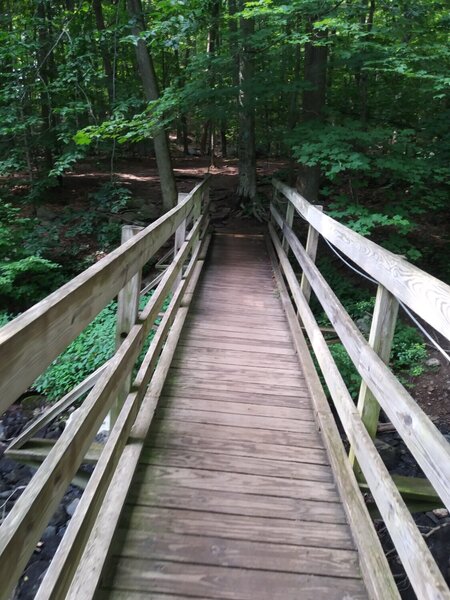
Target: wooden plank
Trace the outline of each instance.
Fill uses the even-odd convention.
[[[340,418],[350,442],[354,447],[356,457],[370,486],[372,494],[389,531],[413,587],[419,596],[425,598],[450,598],[450,593],[441,573],[414,522],[395,485],[389,475],[369,435],[351,398],[317,324],[309,306],[301,293],[296,279],[273,228],[269,225],[278,256],[281,261],[302,320],[307,330],[316,356]],[[376,578],[369,575],[366,570],[366,574],[373,586],[377,585]],[[297,247],[291,243],[289,231],[287,237],[295,254]],[[383,571],[378,569],[377,576],[381,580]],[[309,278],[314,290],[315,282]],[[390,584],[384,580],[384,585]],[[407,412],[402,414],[407,417]]]
[[[223,350],[231,350],[243,352],[243,353],[248,352],[254,354],[262,354],[266,356],[286,356],[290,357],[295,356],[294,350],[288,347],[275,347],[262,345],[254,346],[249,344],[234,342],[224,342],[211,339],[195,338],[191,336],[189,339],[183,338],[182,344],[190,348],[207,348]]]
[[[242,331],[242,333],[234,333],[229,336],[223,336],[221,332],[215,332],[201,331],[194,328],[186,328],[183,334],[182,339],[188,342],[191,340],[210,340],[213,342],[219,342],[223,341],[238,346],[242,345],[246,346],[250,343],[256,347],[266,346],[269,345],[276,348],[286,348],[292,350],[292,344],[290,340],[273,340],[268,336],[253,337],[251,329]]]
[[[378,281],[428,323],[448,339],[450,335],[450,287],[441,281],[409,263],[399,256],[392,253],[324,214],[306,200],[300,194],[279,181],[273,180],[274,186],[287,197],[294,206],[299,214],[304,218],[321,234],[353,261]]]
[[[358,371],[384,410],[433,486],[439,494],[447,508],[450,509],[450,444],[397,379],[367,342],[317,268],[307,255],[292,231],[283,226],[288,240],[295,256],[308,276],[313,289]]]
[[[168,406],[179,409],[202,410],[216,411],[221,412],[242,415],[251,415],[269,417],[279,417],[292,420],[309,421],[314,421],[314,415],[312,409],[286,407],[227,401],[223,401],[216,399],[188,398],[184,398],[177,396],[161,396],[158,406],[162,409]]]
[[[162,448],[147,448],[142,454],[140,464],[153,465],[164,467],[174,467],[202,469],[219,472],[240,473],[244,474],[323,482],[333,482],[332,472],[329,466],[279,460],[274,460],[257,457],[248,457],[229,455],[225,446],[221,453],[205,454],[198,451]]]
[[[305,521],[298,521],[295,527],[291,520],[223,514],[219,516],[215,513],[139,506],[130,507],[127,505],[124,510],[123,526],[127,528],[150,532],[165,532],[183,535],[199,535],[212,536],[224,539],[231,539],[292,545],[353,550],[354,547],[349,530],[348,525]]]
[[[395,297],[383,286],[379,285],[377,291],[374,310],[369,338],[369,344],[385,364],[389,364],[389,361],[396,324],[399,305]],[[379,420],[380,406],[372,392],[368,388],[366,382],[363,380],[360,387],[357,405],[363,422],[371,437],[375,438]],[[362,479],[362,474],[359,466],[355,463],[353,450],[350,448],[349,458],[354,467],[358,479]]]
[[[255,330],[249,328],[245,329],[241,327],[234,326],[234,329],[230,328],[229,330],[220,329],[213,323],[204,323],[201,325],[188,325],[186,329],[187,336],[191,332],[197,337],[201,337],[228,340],[241,339],[256,340],[268,342],[272,341],[277,343],[287,344],[291,344],[290,338],[286,333]]]
[[[266,321],[257,317],[249,318],[235,316],[230,319],[228,315],[215,317],[211,315],[209,318],[199,316],[199,314],[192,313],[189,323],[196,325],[200,324],[204,328],[217,328],[219,331],[226,327],[240,329],[243,327],[247,327],[253,329],[257,329],[266,332],[277,334],[284,334],[286,330],[286,324],[285,320]]]
[[[256,403],[264,405],[277,406],[284,406],[298,408],[305,408],[311,406],[308,390],[303,390],[294,396],[279,396],[273,393],[261,393],[261,392],[249,394],[248,392],[231,389],[218,390],[213,388],[213,383],[211,382],[209,387],[190,386],[185,383],[181,384],[169,383],[165,386],[164,395],[179,395],[180,397],[214,399],[222,401],[243,402],[252,404]]]
[[[69,575],[75,567],[85,544],[87,534],[97,513],[126,441],[159,354],[166,333],[175,319],[175,310],[181,302],[184,291],[189,284],[189,279],[192,275],[191,285],[195,285],[194,261],[191,261],[191,268],[187,278],[173,298],[170,310],[165,316],[139,371],[136,379],[137,383],[135,392],[127,397],[124,409],[119,415],[117,426],[113,430],[83,496],[77,511],[71,521],[70,534],[66,534],[65,541],[61,543],[53,568],[49,570],[37,596],[39,600],[46,599],[53,588],[66,590],[69,583]],[[80,409],[79,428],[73,433],[68,427],[55,445],[54,450],[56,465],[48,476],[50,484],[43,477],[41,497],[47,500],[47,506],[41,506],[40,520],[45,523],[46,513],[58,500],[53,480],[59,481],[63,492],[67,483],[61,473],[59,465],[68,462],[71,468],[78,466],[76,454],[70,452],[71,434],[78,445],[85,445],[98,429],[88,430],[89,423],[86,416],[83,421],[83,411],[89,410],[95,415],[100,410],[108,410],[114,388],[116,377],[125,378],[127,371],[122,363],[115,360],[128,346],[134,330],[144,333],[149,323],[153,323],[180,269],[181,265],[192,247],[195,233],[199,229],[203,219],[199,219],[171,265],[167,270],[157,289],[142,313],[143,324],[134,327],[111,361],[113,365],[117,361],[117,366],[110,379],[99,392],[99,401],[93,396],[94,408],[89,409],[89,395]],[[62,454],[63,459],[56,454],[58,446],[65,437],[67,450]],[[35,516],[29,514],[22,518],[22,527],[26,526],[30,518],[37,521]],[[134,358],[127,370],[131,369],[140,347],[138,345],[134,351]],[[53,492],[55,497],[51,501],[46,498]],[[27,535],[34,533],[31,528],[27,528]],[[177,328],[173,326],[174,335],[178,337]],[[194,251],[194,257],[197,258],[200,250]],[[28,501],[33,505],[33,494]],[[51,453],[46,462],[52,458]],[[28,487],[22,497],[26,495]]]
[[[228,338],[241,337],[246,334],[252,337],[252,339],[283,341],[290,341],[289,334],[281,328],[276,330],[265,329],[261,327],[256,330],[248,326],[245,331],[242,325],[228,324],[226,322],[218,323],[207,321],[192,320],[187,323],[187,330],[192,330],[196,331],[203,336],[219,336],[222,338]]]
[[[189,353],[184,351],[185,347],[181,346],[174,360],[174,364],[180,365],[182,364],[186,365],[197,366],[201,369],[208,366],[216,367],[221,364],[225,367],[242,367],[249,371],[264,368],[273,373],[280,373],[284,372],[294,374],[303,377],[303,374],[293,361],[288,362],[281,359],[275,360],[253,357],[247,354],[228,352],[223,354],[223,358],[221,361],[221,353],[206,352],[200,351],[195,353],[195,359],[190,357]]]
[[[142,274],[142,269],[135,274],[119,292],[117,304],[116,327],[115,344],[118,349],[132,328],[137,323]],[[112,406],[109,414],[110,418],[110,428],[112,427],[118,416],[128,393],[130,392],[132,374],[130,372],[123,384],[118,390],[116,398]],[[130,240],[144,228],[130,225],[122,226],[121,243],[124,244]]]
[[[315,264],[316,260],[317,250],[319,238],[319,232],[310,224],[308,228],[308,232],[305,250],[310,258]],[[309,303],[311,292],[311,287],[305,273],[302,273],[300,288],[305,298]],[[283,248],[288,256],[288,252],[286,250],[289,245],[286,239],[283,236]],[[316,207],[321,213],[323,210],[323,206],[317,205]],[[293,225],[286,220],[291,229]],[[289,203],[293,209],[293,204]]]
[[[286,323],[285,315],[282,312],[278,315],[271,315],[269,319],[265,319],[259,314],[257,315],[250,313],[237,312],[231,309],[227,310],[227,306],[221,306],[219,311],[214,310],[214,307],[202,305],[204,306],[197,305],[192,308],[191,315],[195,317],[212,321],[212,322],[228,320],[229,322],[245,320],[250,324],[252,321],[256,321],[260,324],[267,323],[272,323],[278,325],[278,323]]]
[[[64,596],[65,600],[86,600],[91,599],[97,587],[116,526],[141,452],[151,424],[155,408],[174,354],[179,336],[187,315],[192,298],[192,294],[204,263],[203,248],[194,269],[192,279],[188,284],[183,300],[185,305],[178,310],[153,376],[144,398],[137,418],[118,464],[103,504],[103,511],[99,514],[93,527],[70,587]],[[48,587],[44,581],[40,589],[45,591]],[[209,241],[208,236],[205,242],[206,248]],[[85,575],[86,571],[90,574],[88,579]],[[190,261],[196,259],[195,254]]]
[[[185,377],[177,377],[172,370],[169,382],[170,385],[177,385],[178,388],[183,390],[188,388],[203,389],[211,389],[220,392],[244,392],[252,395],[254,401],[259,394],[275,394],[279,396],[294,397],[304,394],[306,387],[279,387],[275,388],[271,384],[251,383],[236,381],[225,381],[219,382],[208,379],[204,379],[191,377],[190,381],[186,381]]]
[[[175,436],[168,435],[164,432],[152,434],[146,442],[146,447],[171,448],[182,450],[189,450],[204,451],[209,453],[220,454],[224,452],[232,456],[253,457],[257,456],[263,459],[279,460],[315,464],[329,465],[328,459],[325,450],[321,448],[302,447],[267,443],[260,443],[253,440],[228,439],[226,446],[221,438],[202,436],[202,429],[198,428],[198,433],[182,434]]]
[[[161,217],[128,242],[124,244],[5,326],[0,330],[0,414],[25,391],[45,369],[92,320],[120,290],[125,284],[154,254],[172,234],[191,209],[195,197],[204,182],[200,182],[189,195],[184,202]]]
[[[303,333],[293,307],[281,271],[281,267],[296,299],[302,297],[298,282],[290,263],[282,249],[280,242],[276,236],[272,236],[278,257],[278,261],[268,240],[268,248],[280,293],[299,358],[306,377],[316,415],[322,434],[343,504],[359,553],[360,562],[365,582],[372,598],[399,600],[400,596],[380,542],[363,498],[359,491],[357,482],[349,462],[334,418],[311,356]],[[307,300],[303,296],[303,305],[308,306]]]
[[[209,411],[182,409],[177,407],[165,407],[160,409],[155,417],[158,419],[171,419],[179,421],[210,424],[259,429],[301,433],[309,433],[314,426],[310,421],[293,420],[273,417],[268,417],[252,415],[242,415],[226,413],[214,411]]]
[[[197,348],[195,352],[195,358],[200,362],[209,362],[216,363],[222,356],[224,364],[231,365],[241,365],[244,367],[248,367],[252,366],[282,368],[285,366],[290,369],[297,367],[298,361],[295,355],[291,357],[287,356],[278,357],[272,355],[267,357],[262,354],[253,355],[246,352],[244,353],[239,350],[228,350],[209,348]],[[190,356],[188,346],[180,340],[179,347],[176,354],[176,360],[183,360],[186,356]]]
[[[134,481],[138,483],[142,482],[149,483],[153,481],[165,485],[180,486],[186,488],[193,487],[197,489],[232,491],[238,492],[246,489],[250,494],[265,495],[276,497],[289,497],[308,500],[336,502],[338,498],[334,483],[313,481],[304,479],[296,480],[279,477],[227,472],[218,472],[201,469],[150,465],[150,466],[140,464],[136,471]]]
[[[274,392],[278,393],[279,390],[286,390],[289,395],[295,395],[296,391],[306,388],[306,383],[302,378],[295,374],[291,376],[278,373],[268,372],[264,375],[252,370],[240,369],[236,366],[221,370],[213,366],[206,369],[198,369],[195,374],[195,378],[191,376],[192,370],[187,366],[182,366],[184,365],[171,368],[170,379],[185,379],[189,382],[203,381],[208,382],[212,380],[214,384],[231,382],[238,385],[247,383],[252,384],[252,389],[257,391],[263,385],[265,390],[267,386],[272,387]]]
[[[299,590],[302,590],[302,600],[316,600],[321,597],[330,600],[341,600],[346,597],[355,600],[367,599],[367,595],[361,582],[356,579],[332,578],[285,573],[280,581],[280,574],[256,570],[250,570],[214,567],[150,560],[124,558],[119,561],[116,559],[112,561],[111,570],[114,575],[113,584],[116,589],[123,590],[128,594],[129,590],[145,592],[149,591],[177,593],[190,597],[194,595],[224,600],[255,600],[255,589],[260,600],[299,600]]]
[[[195,306],[200,306],[204,309],[209,310],[213,309],[215,314],[223,315],[221,314],[248,315],[257,315],[261,318],[270,319],[273,317],[284,318],[284,314],[280,307],[269,308],[263,307],[249,306],[231,305],[227,302],[215,302],[212,300],[204,299]]]
[[[178,509],[216,514],[216,518],[221,518],[222,514],[270,518],[298,522],[303,521],[346,525],[347,521],[341,503],[309,501],[290,498],[277,498],[275,503],[273,497],[254,494],[250,495],[240,492],[220,491],[168,486],[160,484],[151,483],[132,486],[127,501],[134,506],[143,506]],[[297,526],[295,522],[291,525]]]
[[[200,288],[196,296],[198,302],[202,302],[203,299],[212,300],[215,302],[238,302],[239,305],[256,307],[271,308],[275,307],[280,308],[279,299],[269,294],[253,293],[248,293],[241,290],[237,292],[238,298],[233,291],[226,288],[218,289],[204,288]]]
[[[237,540],[224,540],[220,538],[204,536],[200,537],[188,535],[181,537],[176,534],[143,532],[133,529],[119,531],[115,554],[122,557],[139,559],[143,557],[158,560],[236,568],[318,575],[329,577],[359,578],[359,569],[357,553],[351,550],[301,547],[284,544],[275,544]],[[283,583],[283,578],[280,578],[280,587]]]

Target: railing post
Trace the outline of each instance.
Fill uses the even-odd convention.
[[[306,251],[309,257],[310,257],[314,263],[316,259],[319,237],[319,233],[310,223],[308,230],[307,240],[306,245]],[[309,282],[307,278],[303,272],[302,274],[300,287],[303,294],[307,302],[309,303],[311,292],[311,287]],[[318,210],[323,211],[323,206],[315,206]]]
[[[383,362],[388,365],[390,356],[395,329],[398,311],[398,302],[395,296],[388,291],[385,287],[379,284],[377,292],[369,339],[369,344],[383,361]],[[357,405],[363,422],[369,434],[373,439],[376,435],[379,418],[380,406],[376,399],[363,380],[362,380]],[[361,477],[361,472],[356,460],[352,449],[350,449],[349,459],[355,470],[357,477]]]
[[[292,229],[295,213],[295,208],[288,198],[287,200],[287,204],[285,220],[288,226]],[[287,256],[289,253],[289,244],[285,236],[283,234],[282,243],[282,247]]]
[[[120,291],[118,295],[117,320],[116,323],[116,349],[118,349],[126,337],[137,320],[141,282],[141,271],[138,271]],[[110,415],[110,430],[119,415],[124,399],[130,390],[132,374],[130,373],[119,392],[117,398],[111,408]],[[127,225],[122,228],[121,244],[125,243],[142,230],[142,227]]]
[[[185,242],[186,236],[187,219],[184,219],[177,229],[175,233],[174,254],[174,258],[178,251],[184,242]],[[173,290],[175,290],[179,284],[182,278],[183,274],[181,269],[174,283]],[[184,193],[178,193],[178,205],[186,198],[188,194]]]

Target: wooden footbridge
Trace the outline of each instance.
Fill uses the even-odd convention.
[[[412,518],[407,503],[433,499],[450,508],[450,446],[387,367],[398,305],[403,303],[444,336],[450,337],[450,287],[334,221],[287,186],[276,181],[267,237],[213,234],[209,228],[208,179],[181,200],[178,206],[141,232],[127,228],[123,245],[0,331],[0,410],[6,410],[114,297],[119,297],[116,353],[110,361],[57,403],[8,448],[10,456],[39,465],[36,474],[0,528],[0,598],[9,597],[70,482],[84,478],[84,493],[38,592],[36,599],[192,600],[388,599],[400,597],[367,508],[367,499],[375,502],[418,599],[450,599],[448,586]],[[320,235],[379,284],[369,341],[365,340],[317,268],[315,258]],[[392,479],[374,446],[380,405],[416,459],[428,479]],[[363,379],[357,408],[351,399],[308,303],[312,289]],[[174,254],[145,308],[138,312],[142,268],[172,236],[176,236]],[[38,438],[41,427],[77,401],[80,405],[54,445]],[[113,420],[108,441],[101,447],[92,441],[108,412]],[[310,225],[305,248],[295,234],[294,214]],[[333,400],[330,408],[311,355],[313,351]],[[155,334],[137,371],[134,366],[151,329]],[[352,449],[347,453],[338,430],[344,431]],[[87,462],[96,465],[89,477],[80,467]],[[170,303],[164,314],[161,307],[170,293]],[[292,265],[301,266],[300,282]]]

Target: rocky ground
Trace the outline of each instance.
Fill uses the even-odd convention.
[[[34,475],[35,469],[17,462],[6,457],[4,453],[7,446],[24,428],[31,419],[40,412],[43,407],[42,403],[37,400],[32,409],[26,402],[14,405],[3,415],[0,421],[0,523],[4,520]],[[64,534],[71,517],[74,513],[82,493],[80,488],[70,485],[37,545],[33,554],[17,586],[12,600],[33,600],[47,568]],[[49,439],[54,439],[59,436],[63,428],[63,422],[48,426],[37,435]]]

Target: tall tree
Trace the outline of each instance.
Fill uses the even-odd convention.
[[[136,46],[136,54],[139,71],[146,99],[149,101],[156,101],[160,97],[157,79],[152,58],[144,40],[140,35],[145,31],[145,21],[140,0],[127,0],[128,11],[132,21],[132,34],[137,37]],[[159,175],[163,201],[163,207],[166,212],[177,204],[177,189],[173,171],[167,134],[165,130],[161,128],[154,133],[154,140],[155,152]]]
[[[255,22],[253,17],[248,18],[241,16],[239,20],[240,38],[239,67],[239,86],[238,99],[239,133],[238,155],[239,159],[239,182],[237,194],[240,201],[245,203],[254,201],[256,194],[256,152],[255,129],[255,113],[254,98],[252,92],[252,87],[254,71],[254,51],[252,45],[252,37],[255,31]],[[240,7],[243,8],[243,2]]]

